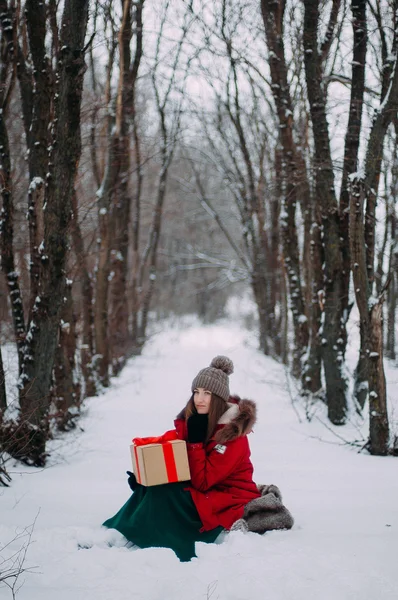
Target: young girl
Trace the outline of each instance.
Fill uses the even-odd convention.
[[[191,477],[191,481],[147,487],[138,484],[133,474],[129,473],[129,484],[134,493],[114,517],[105,521],[104,526],[116,529],[132,542],[141,548],[154,547],[167,547],[173,549],[181,560],[190,560],[195,554],[195,541],[213,543],[223,530],[229,530],[236,521],[242,518],[246,504],[261,495],[252,479],[253,470],[247,434],[251,431],[256,419],[256,406],[251,400],[230,401],[229,376],[233,371],[233,362],[225,356],[216,356],[209,367],[201,370],[192,382],[192,396],[175,421],[175,426],[178,438],[186,440]]]

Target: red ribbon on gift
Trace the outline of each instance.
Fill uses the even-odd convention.
[[[155,437],[135,438],[132,439],[133,444],[137,446],[141,446],[151,444],[158,443],[162,444],[166,442],[171,441],[178,439],[177,433],[175,429],[173,430],[166,431],[163,435]]]
[[[168,480],[170,483],[178,481],[178,476],[174,458],[174,455],[172,445],[168,443],[178,439],[177,432],[174,430],[169,430],[162,435],[156,437],[134,438],[132,439],[137,467],[137,481],[141,484],[141,477],[138,459],[137,447],[152,444],[162,444],[162,448],[163,452]]]

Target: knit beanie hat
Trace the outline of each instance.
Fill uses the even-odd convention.
[[[233,373],[234,368],[233,363],[227,356],[216,356],[211,362],[210,366],[201,370],[192,382],[192,392],[197,388],[204,388],[219,396],[227,402],[230,396],[229,387],[229,375]]]

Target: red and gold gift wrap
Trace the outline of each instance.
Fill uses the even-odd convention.
[[[178,439],[175,430],[171,430],[159,437],[134,438],[130,447],[133,465],[133,469],[137,482],[145,486],[150,486],[190,480],[190,473],[186,445],[186,441]]]

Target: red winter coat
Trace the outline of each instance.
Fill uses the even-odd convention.
[[[243,517],[244,508],[247,503],[255,498],[260,497],[257,487],[252,478],[253,472],[253,466],[250,460],[250,451],[247,435],[251,430],[256,420],[256,410],[255,403],[249,400],[240,400],[238,404],[229,403],[229,409],[221,416],[215,435],[206,445],[199,443],[192,444],[187,442],[187,449],[191,475],[191,485],[189,489],[203,525],[202,531],[210,530],[220,525],[229,530],[234,522]],[[174,423],[179,438],[187,441],[187,427],[182,412]]]

